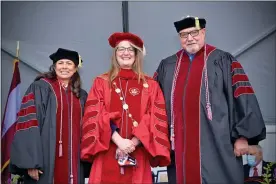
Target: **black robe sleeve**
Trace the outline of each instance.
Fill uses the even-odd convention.
[[[163,75],[164,69],[164,60],[162,60],[159,65],[156,71],[154,72],[153,79],[157,81],[162,91],[163,91],[163,87],[164,87],[163,83],[163,79],[164,73]]]
[[[266,138],[266,129],[265,125],[260,109],[255,93],[249,81],[248,77],[245,73],[241,64],[229,53],[225,53],[222,58],[223,67],[224,73],[224,79],[225,89],[227,96],[228,103],[230,107],[230,119],[232,127],[231,128],[231,136],[233,143],[237,138],[243,137],[247,139],[249,144],[252,145],[258,144],[258,142]]]
[[[10,168],[12,173],[22,175],[26,173],[27,169],[31,168],[38,169],[43,171],[43,156],[41,136],[41,130],[43,126],[43,122],[45,115],[45,109],[47,105],[47,101],[49,93],[49,89],[38,80],[30,85],[22,99],[21,107],[17,115],[16,127],[16,131],[11,147]]]

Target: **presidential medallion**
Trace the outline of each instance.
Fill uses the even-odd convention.
[[[135,96],[139,94],[140,92],[138,88],[130,88],[129,91],[132,96]]]

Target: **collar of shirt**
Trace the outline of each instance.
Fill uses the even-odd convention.
[[[191,54],[186,51],[185,50],[186,54],[190,57],[189,58],[190,61],[191,63],[194,58],[195,54]]]

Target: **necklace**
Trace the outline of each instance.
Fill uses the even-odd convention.
[[[128,79],[126,83],[125,94],[123,92],[121,81],[121,80],[119,77],[119,81],[121,92],[120,94],[122,95],[122,101],[121,99],[122,103],[123,110],[122,113],[122,124],[121,133],[122,135],[122,131],[124,126],[123,127],[124,123],[124,113],[126,110],[126,114],[127,116],[128,104],[126,102],[126,95],[128,84]],[[126,138],[129,136],[127,136],[128,134],[128,118],[126,118]]]
[[[126,102],[126,98],[128,83],[128,81],[127,81],[125,90],[125,94],[123,93],[121,81],[120,76],[119,78],[119,82],[120,88],[118,88],[116,82],[114,82],[112,83],[114,87],[115,91],[118,94],[120,101],[121,99],[123,111],[122,114],[122,127],[123,127],[124,119],[124,112],[126,112],[126,137],[127,139],[128,117],[130,118],[134,127],[136,127],[138,126],[138,122],[134,119],[132,115],[129,111],[129,107],[127,103]],[[146,83],[144,83],[143,86],[144,88],[148,88],[150,86]],[[124,174],[124,169],[122,166],[120,169],[120,173],[123,174]],[[121,134],[122,136],[122,130],[123,128],[120,128]]]
[[[125,94],[123,92],[122,88],[121,79],[119,78],[120,89],[122,90],[119,90],[123,93],[121,93],[122,95],[123,96],[119,98],[122,99],[123,104],[123,108],[124,110],[128,110],[128,104],[126,102],[126,95],[128,84],[128,79],[126,83]]]
[[[114,82],[112,83],[115,89],[115,91],[118,95],[120,99],[122,102],[123,113],[126,112],[127,117],[131,118],[132,123],[134,127],[137,127],[138,126],[138,122],[134,119],[132,115],[129,111],[129,106],[126,102],[126,98],[127,88],[128,83],[127,81],[125,92],[125,94],[123,94],[122,90],[121,81],[119,77],[120,88],[118,88],[116,82]],[[122,117],[124,117],[123,115]],[[123,123],[123,120],[122,121]]]

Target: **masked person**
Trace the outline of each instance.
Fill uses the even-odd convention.
[[[245,183],[252,183],[250,184],[257,183],[263,183],[268,182],[271,184],[276,183],[276,163],[264,161],[263,158],[263,152],[261,146],[257,145],[253,145],[249,147],[248,155],[246,155],[247,160],[247,164],[245,165],[244,166],[244,173]]]

